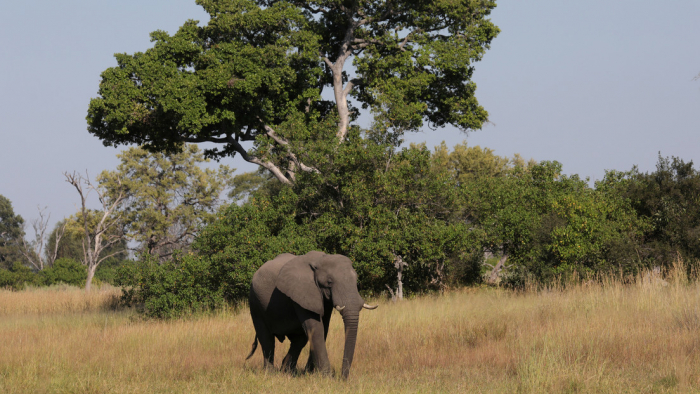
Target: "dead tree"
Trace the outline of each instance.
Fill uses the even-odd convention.
[[[84,237],[82,241],[83,255],[83,264],[87,266],[87,278],[85,287],[86,291],[90,291],[92,279],[99,264],[108,258],[125,251],[120,250],[102,257],[103,251],[123,240],[123,235],[121,231],[109,234],[109,230],[118,230],[119,218],[116,214],[118,205],[127,197],[127,190],[121,187],[117,196],[108,199],[105,191],[93,186],[88,176],[84,177],[74,172],[73,174],[64,173],[67,182],[74,186],[81,198],[81,209],[79,214],[83,222]],[[96,193],[102,206],[102,211],[97,212],[96,222],[92,228],[89,224],[88,210],[86,203],[88,195],[92,190]],[[119,186],[122,182],[118,181]]]
[[[403,260],[401,256],[397,255],[394,255],[394,264],[397,270],[397,286],[396,293],[387,283],[386,285],[391,295],[393,301],[399,300],[399,301],[403,300],[403,286],[402,277],[403,269],[409,265]]]
[[[510,267],[505,265],[508,255],[504,253],[495,266],[484,262],[483,265],[491,267],[491,271],[485,279],[487,284],[491,285],[495,285],[499,283],[501,272]]]
[[[50,212],[45,218],[44,213],[46,207],[42,209],[38,206],[39,217],[31,222],[35,235],[35,239],[29,243],[22,237],[22,245],[21,252],[27,260],[36,270],[40,271],[47,267],[52,266],[57,257],[59,244],[65,232],[65,223],[57,230],[53,251],[46,251],[45,247],[47,243],[46,237],[50,216]]]

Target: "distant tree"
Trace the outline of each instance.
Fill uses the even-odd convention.
[[[466,184],[477,178],[481,178],[498,177],[508,175],[517,167],[527,168],[536,164],[534,160],[527,162],[517,153],[511,159],[493,154],[493,149],[483,148],[479,146],[469,147],[465,140],[463,143],[455,145],[451,152],[443,140],[440,145],[436,146],[433,155],[434,164],[447,170],[458,184]]]
[[[83,257],[82,245],[83,233],[83,228],[79,223],[76,215],[74,214],[57,222],[48,237],[46,249],[50,251],[55,249],[56,253],[56,259],[65,258],[81,261]],[[58,234],[62,231],[64,234],[57,243]]]
[[[270,196],[278,194],[283,184],[275,178],[270,173],[263,169],[258,169],[260,170],[243,173],[230,178],[229,183],[230,190],[228,196],[234,203],[244,203],[254,196]]]
[[[19,247],[24,236],[24,221],[21,216],[15,214],[10,200],[0,194],[0,267],[7,269],[11,267],[14,262],[22,260],[22,256]]]
[[[98,178],[99,186],[105,190],[106,196],[109,200],[115,201],[126,187],[129,192],[115,209],[114,213],[120,217],[127,238],[138,243],[138,250],[162,258],[167,258],[176,250],[187,249],[200,229],[212,221],[221,202],[221,196],[229,181],[232,170],[225,166],[221,166],[216,170],[200,167],[208,161],[196,145],[187,145],[179,154],[151,153],[141,148],[133,147],[117,155],[121,162],[115,171],[103,171]]]
[[[77,217],[78,221],[82,226],[82,245],[83,255],[82,262],[87,268],[86,291],[90,291],[92,280],[99,264],[111,257],[124,251],[119,249],[111,254],[105,254],[106,250],[112,246],[121,242],[123,238],[120,229],[121,222],[117,208],[128,196],[129,190],[125,187],[119,188],[119,179],[112,179],[111,190],[111,195],[103,188],[94,186],[88,178],[75,173],[71,174],[64,173],[67,182],[77,190],[81,200],[81,207]],[[102,206],[102,211],[93,211],[87,208],[87,199],[92,190],[96,193]]]
[[[41,271],[53,264],[57,257],[58,249],[65,232],[65,226],[57,227],[54,232],[47,234],[49,219],[50,221],[50,212],[47,216],[44,212],[46,208],[43,209],[39,208],[39,217],[31,222],[35,235],[34,240],[27,242],[23,237],[22,242],[22,252],[26,259],[37,271]],[[54,237],[53,249],[48,247],[48,238],[52,233]]]
[[[48,238],[47,245],[47,250],[56,250],[56,259],[68,259],[78,261],[83,261],[84,257],[82,245],[84,236],[84,229],[81,223],[80,214],[76,213],[67,218],[62,220],[57,223]],[[95,272],[95,277],[104,282],[114,284],[115,274],[115,269],[124,263],[128,256],[127,239],[123,236],[120,241],[105,247],[103,255],[111,256],[100,263]],[[111,239],[122,234],[123,228],[116,226],[109,229],[107,235],[103,239]],[[64,227],[64,235],[56,248],[55,239],[56,234],[62,227]],[[89,210],[89,224],[91,231],[96,224],[96,216]]]
[[[97,98],[91,100],[87,118],[90,131],[107,145],[138,144],[152,151],[176,152],[181,150],[183,142],[214,142],[218,147],[204,150],[207,157],[239,156],[270,171],[282,184],[293,184],[299,173],[316,173],[326,156],[319,151],[344,143],[361,110],[369,110],[374,116],[376,129],[395,134],[419,130],[426,121],[432,127],[452,125],[462,130],[480,130],[488,115],[475,99],[474,63],[480,60],[500,30],[487,18],[496,4],[493,0],[452,1],[446,0],[417,1],[411,0],[329,1],[307,0],[276,1],[266,0],[197,0],[211,18],[205,27],[188,20],[172,37],[162,30],[151,33],[155,46],[142,53],[116,55],[118,65],[103,72]],[[321,92],[327,87],[333,90],[333,99],[326,100]],[[254,147],[248,151],[241,145],[245,141],[254,141]],[[349,61],[355,68],[350,74]]]

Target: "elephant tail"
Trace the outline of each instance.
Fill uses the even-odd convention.
[[[247,360],[252,357],[255,352],[257,348],[258,342],[258,338],[256,333],[252,347],[252,348],[249,355],[246,357],[246,361]]]

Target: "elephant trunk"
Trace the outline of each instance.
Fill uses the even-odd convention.
[[[357,336],[357,332],[359,319],[359,311],[356,312],[343,314],[343,318],[345,329],[345,340],[344,353],[342,367],[342,378],[347,379],[348,377],[354,354]]]

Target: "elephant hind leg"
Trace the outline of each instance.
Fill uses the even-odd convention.
[[[274,336],[260,319],[255,319],[254,317],[253,321],[255,328],[257,341],[259,342],[262,349],[263,356],[264,360],[264,367],[267,369],[274,368],[274,362],[275,342]]]
[[[302,350],[309,340],[304,332],[298,334],[292,335],[287,335],[291,343],[290,348],[287,354],[282,362],[282,371],[296,373],[297,364],[299,356]]]

